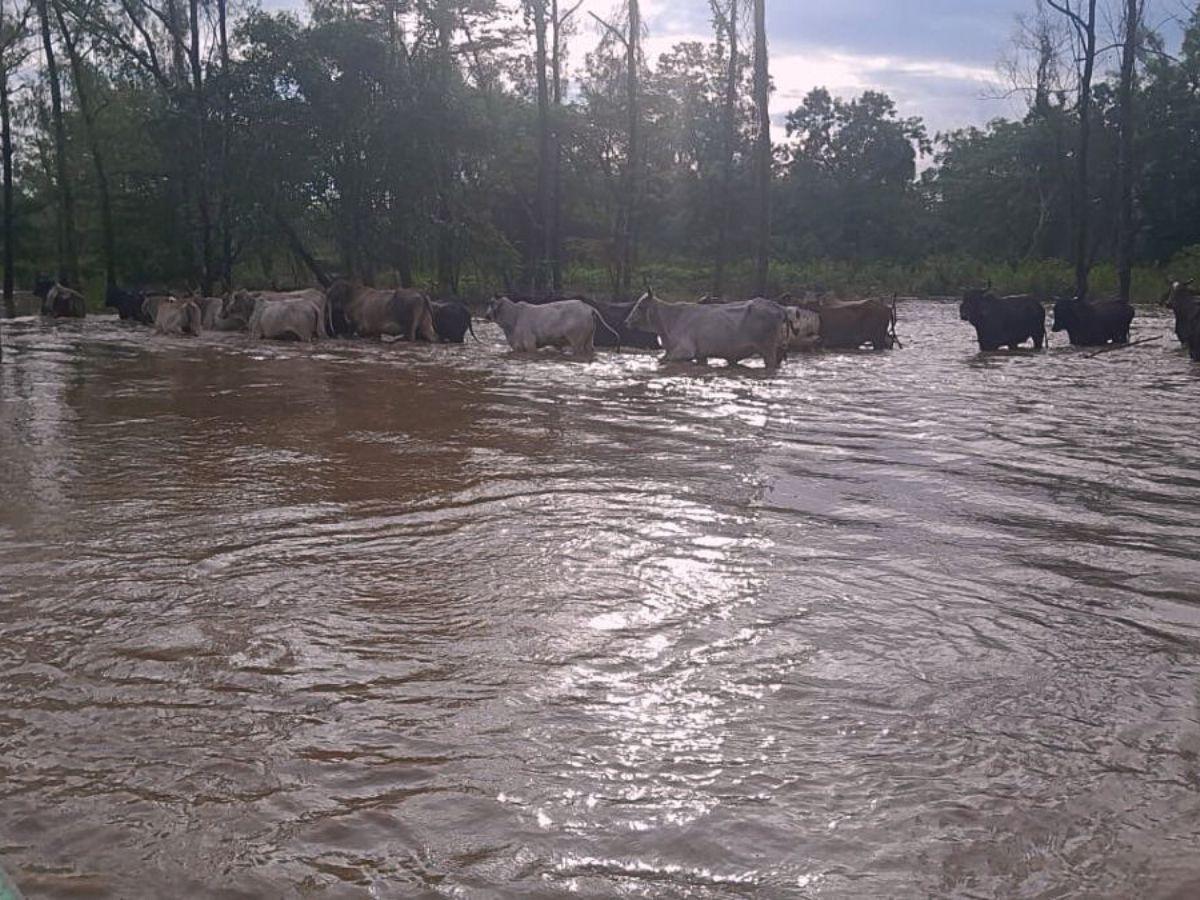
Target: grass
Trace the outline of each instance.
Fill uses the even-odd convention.
[[[1067,261],[1051,259],[1009,264],[949,256],[932,256],[917,262],[878,260],[860,262],[828,259],[772,261],[769,295],[817,293],[844,297],[879,296],[959,297],[967,287],[991,284],[999,294],[1032,293],[1047,298],[1071,294],[1074,281],[1072,266]],[[672,300],[693,300],[712,291],[712,270],[705,261],[681,258],[649,261],[640,266],[634,289],[638,291],[648,282],[661,297]],[[1145,304],[1157,302],[1162,297],[1171,278],[1200,277],[1200,245],[1183,251],[1167,265],[1136,267],[1133,279],[1133,302]],[[584,260],[569,263],[563,277],[567,292],[603,297],[613,294],[611,275],[605,266]],[[749,262],[730,267],[727,278],[730,296],[748,297],[752,292],[753,268]],[[1114,265],[1107,263],[1095,266],[1090,279],[1094,296],[1116,296],[1117,277]],[[464,297],[475,299],[490,297],[500,286],[475,275],[465,277],[460,290]],[[85,293],[94,312],[103,309],[104,285],[102,277],[87,278]],[[248,270],[238,282],[252,285],[260,281]],[[417,283],[426,286],[430,279],[419,276]]]
[[[1047,298],[1072,294],[1074,281],[1073,266],[1062,260],[1041,260],[1012,265],[952,257],[932,257],[916,263],[881,261],[857,262],[824,259],[801,262],[773,261],[769,293],[774,297],[786,292],[796,296],[809,292],[847,297],[884,296],[958,297],[967,287],[991,284],[999,294],[1033,293]],[[692,261],[651,262],[641,267],[638,289],[645,279],[665,299],[690,301],[711,291],[711,270]],[[1169,273],[1173,278],[1200,275],[1200,247],[1165,267],[1137,267],[1133,274],[1134,303],[1157,303],[1166,289]],[[604,295],[612,293],[609,272],[599,267],[578,264],[568,267],[565,280],[571,292]],[[1094,296],[1116,296],[1119,285],[1114,265],[1097,265],[1090,276]],[[749,296],[753,277],[749,265],[736,266],[729,272],[730,295]]]

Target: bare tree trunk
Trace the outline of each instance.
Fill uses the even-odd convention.
[[[334,281],[304,244],[302,239],[285,216],[276,210],[275,215],[276,222],[283,234],[293,254],[300,259],[318,281],[323,288],[328,288]]]
[[[9,74],[6,68],[0,75],[0,141],[2,145],[3,177],[3,239],[4,243],[3,258],[3,301],[5,314],[9,317],[15,316],[14,288],[15,226],[13,166],[13,150],[9,82]]]
[[[770,85],[765,13],[765,0],[754,0],[755,32],[755,63],[754,84],[757,132],[756,145],[756,182],[758,197],[758,210],[757,257],[754,289],[758,295],[766,295],[768,288],[771,229],[771,203],[772,157],[771,125],[769,107]]]
[[[190,43],[188,54],[191,76],[198,159],[198,210],[201,260],[201,292],[203,296],[211,296],[214,279],[212,269],[212,228],[209,192],[210,183],[206,125],[207,111],[204,78],[200,53],[199,0],[189,0],[189,15]]]
[[[1118,171],[1119,217],[1118,221],[1116,262],[1118,273],[1120,299],[1128,303],[1131,297],[1134,232],[1134,140],[1135,136],[1134,85],[1136,62],[1144,4],[1144,0],[1126,0],[1119,95],[1120,99],[1120,135]]]
[[[548,51],[547,44],[547,0],[531,0],[530,10],[534,18],[536,46],[535,58],[538,116],[538,170],[537,181],[539,220],[539,248],[533,274],[534,287],[539,289],[545,286],[554,248],[553,223],[553,187],[552,183],[553,155],[553,145],[551,137],[549,88],[547,74]]]
[[[104,257],[106,290],[117,287],[115,236],[109,183],[99,137],[96,127],[95,110],[90,97],[82,62],[74,39],[71,35],[61,9],[56,0],[52,0],[56,19],[68,57],[72,78],[96,177],[102,236],[102,250]]]
[[[440,147],[438,171],[438,182],[436,264],[438,290],[444,293],[455,294],[457,285],[457,270],[454,213],[451,201],[454,177],[453,162],[450,152],[451,144],[448,133],[451,110],[450,92],[454,62],[451,44],[453,25],[453,12],[444,0],[435,8],[438,52],[437,66],[441,89],[439,93],[440,105],[437,118],[437,128]]]
[[[1089,167],[1091,125],[1092,85],[1097,53],[1096,28],[1096,12],[1097,0],[1086,0],[1088,12],[1086,19],[1072,8],[1069,0],[1047,0],[1049,5],[1070,20],[1081,43],[1083,67],[1080,76],[1077,112],[1079,123],[1079,135],[1075,158],[1074,200],[1075,222],[1073,253],[1076,279],[1076,296],[1082,298],[1087,296],[1090,270],[1088,237],[1090,216]]]
[[[562,226],[562,60],[561,29],[564,23],[559,17],[558,0],[551,0],[552,40],[552,104],[553,108],[552,139],[551,201],[552,205],[551,218],[551,279],[552,289],[559,294],[562,290],[563,235]]]
[[[227,31],[227,0],[216,0],[218,15],[218,35],[221,69],[221,123],[219,221],[222,245],[221,252],[221,278],[223,290],[227,292],[233,289],[233,242],[230,197],[230,177],[229,166],[232,122],[231,78]]]
[[[52,125],[55,147],[55,168],[59,202],[58,217],[58,246],[59,266],[58,279],[65,284],[79,288],[78,253],[74,220],[75,206],[68,173],[66,130],[64,123],[60,80],[53,45],[48,5],[48,0],[36,0],[51,96],[52,112]]]
[[[733,193],[734,163],[737,135],[737,106],[739,63],[738,25],[739,9],[738,0],[729,0],[728,17],[726,24],[729,58],[724,105],[724,140],[722,166],[722,178],[713,289],[714,296],[723,297],[725,289],[725,272],[728,255],[728,244],[733,215]]]
[[[632,295],[632,279],[635,256],[635,235],[638,203],[640,156],[640,42],[641,22],[639,0],[628,0],[629,12],[629,31],[626,43],[627,51],[627,71],[628,141],[623,209],[621,219],[618,293],[627,298]]]

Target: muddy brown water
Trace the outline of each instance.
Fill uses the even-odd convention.
[[[591,364],[508,357],[491,325],[467,347],[252,345],[240,335],[168,340],[113,321],[5,323],[0,408],[0,862],[29,897],[668,897],[1180,896],[1200,895],[1200,450],[1195,429],[1200,372],[1170,340],[1089,359],[1058,341],[1051,352],[979,355],[952,305],[910,303],[901,311],[905,351],[794,358],[780,376],[656,365],[653,354],[604,354]],[[1170,335],[1166,318],[1143,313],[1136,336]]]

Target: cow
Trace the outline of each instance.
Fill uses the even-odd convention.
[[[157,312],[159,305],[165,301],[175,299],[172,295],[156,292],[148,293],[143,294],[143,302],[141,308],[140,320],[149,325],[153,326],[156,322]]]
[[[203,330],[203,314],[198,304],[189,298],[181,300],[173,297],[158,297],[154,309],[154,329],[156,334],[171,335],[188,335],[199,336]]]
[[[317,310],[321,324],[318,337],[331,337],[330,310],[326,295],[318,289],[310,288],[290,292],[248,291],[242,290],[235,292],[224,300],[216,325],[217,330],[227,331],[248,330],[260,300],[270,303],[298,301],[309,304]]]
[[[659,338],[655,332],[628,326],[626,322],[634,307],[634,302],[628,302],[582,298],[586,304],[597,310],[608,329],[598,329],[595,338],[595,344],[599,347],[628,347],[655,350],[660,348]]]
[[[570,349],[573,355],[591,357],[594,353],[596,332],[599,326],[611,330],[598,311],[581,300],[568,300],[539,305],[513,301],[503,296],[496,296],[488,307],[487,318],[497,323],[504,332],[511,349],[517,352],[533,352],[540,348],[549,346]],[[614,337],[620,339],[616,332],[612,332]]]
[[[334,333],[345,336],[380,337],[386,336],[401,337],[413,342],[419,338],[434,344],[439,340],[434,324],[432,303],[426,294],[410,289],[376,289],[340,280],[329,287],[328,296]]]
[[[1197,339],[1200,335],[1200,298],[1191,288],[1193,280],[1182,282],[1173,282],[1161,304],[1174,311],[1175,321],[1175,332],[1181,344],[1189,349],[1194,360],[1200,352],[1200,343]]]
[[[626,321],[628,326],[656,331],[666,351],[662,362],[691,361],[706,365],[709,358],[723,359],[731,366],[753,357],[761,357],[770,374],[778,369],[781,359],[781,330],[786,328],[787,319],[783,308],[774,302],[763,298],[714,306],[692,303],[665,303],[648,292],[639,299]]]
[[[43,317],[54,318],[84,318],[86,314],[86,300],[81,294],[54,281],[40,279],[35,286],[34,294],[42,300],[40,312]]]
[[[310,342],[326,336],[326,309],[323,296],[318,300],[312,296],[270,297],[260,295],[254,302],[254,308],[248,324],[248,330],[251,338],[257,340],[265,339],[273,340]]]
[[[231,331],[240,330],[240,323],[236,320],[226,320],[223,315],[225,300],[220,297],[191,297],[201,310],[203,326],[206,330]]]
[[[433,327],[438,339],[444,343],[464,343],[468,331],[474,339],[478,340],[473,330],[471,311],[464,303],[457,301],[432,301]]]
[[[877,299],[853,300],[821,300],[806,300],[795,303],[798,307],[819,314],[821,322],[821,342],[823,347],[829,349],[856,349],[870,343],[875,351],[891,349],[896,343],[895,330],[896,319],[894,306]]]
[[[798,307],[784,306],[785,320],[781,337],[781,345],[785,353],[790,352],[810,352],[816,350],[821,343],[820,332],[821,321],[819,314]]]
[[[115,308],[120,319],[126,321],[133,321],[150,324],[143,319],[142,308],[146,296],[140,291],[120,288],[116,285],[110,285],[106,291],[105,308]]]
[[[1135,314],[1133,307],[1128,302],[1117,300],[1090,300],[1077,298],[1059,299],[1054,306],[1053,332],[1066,331],[1073,346],[1100,346],[1108,343],[1125,344],[1129,342],[1130,326]]]
[[[1046,342],[1045,325],[1046,314],[1042,303],[1031,295],[1015,295],[999,297],[986,290],[973,289],[965,293],[959,309],[960,319],[970,323],[975,329],[980,350],[990,352],[1005,346],[1014,350],[1031,338],[1035,349],[1042,349]]]

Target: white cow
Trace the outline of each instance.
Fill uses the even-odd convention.
[[[487,318],[497,323],[503,330],[511,349],[518,352],[532,352],[548,346],[570,349],[574,356],[591,356],[594,352],[594,338],[597,327],[602,326],[614,335],[619,342],[620,338],[593,307],[580,300],[568,300],[539,305],[511,301],[506,297],[496,297],[487,310]]]
[[[325,324],[325,304],[323,295],[318,299],[310,297],[296,297],[277,299],[259,298],[255,303],[248,327],[251,339],[314,341],[326,335]]]

